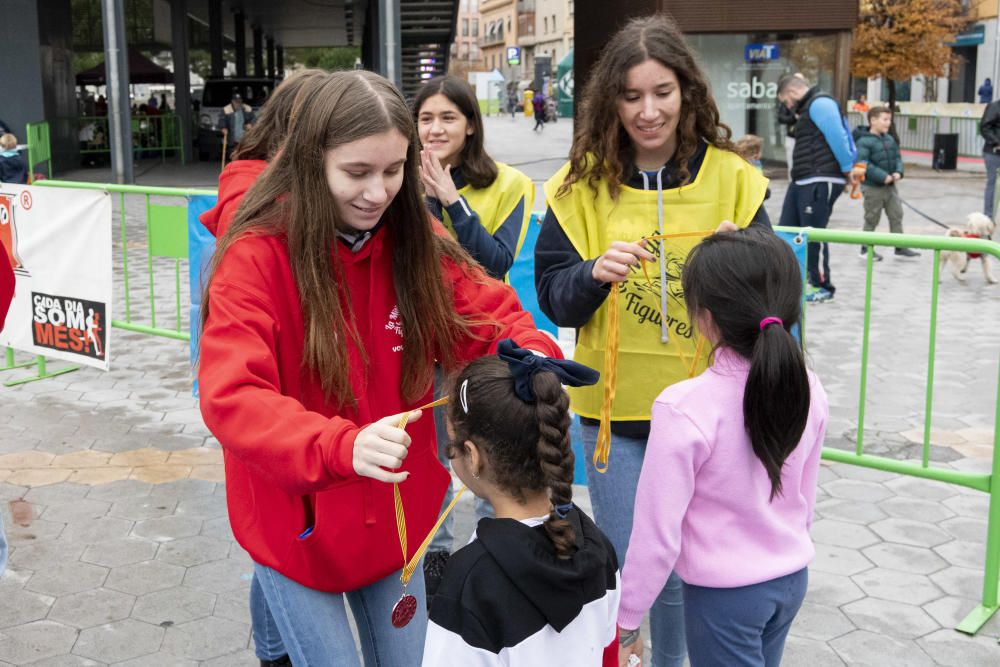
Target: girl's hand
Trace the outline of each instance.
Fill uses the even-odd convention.
[[[617,282],[623,282],[627,279],[631,267],[637,265],[641,259],[648,261],[655,261],[655,256],[641,244],[621,241],[615,241],[608,250],[595,261],[592,270],[592,276],[597,283],[602,284]]]
[[[358,476],[369,477],[383,482],[400,483],[409,477],[409,472],[391,472],[385,468],[398,469],[407,455],[412,440],[405,430],[398,428],[402,414],[386,417],[369,425],[360,432],[354,441],[353,458],[353,467]],[[418,410],[410,413],[408,424],[420,418],[422,412]]]
[[[634,642],[628,646],[624,647],[619,646],[619,667],[634,667],[642,664],[643,650],[643,641],[641,633]]]
[[[450,166],[442,167],[438,158],[429,149],[422,149],[420,175],[425,187],[430,195],[433,190],[433,196],[440,200],[444,206],[449,206],[458,201],[459,195],[450,174]]]

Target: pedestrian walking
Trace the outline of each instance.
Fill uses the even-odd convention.
[[[770,225],[763,205],[768,179],[735,152],[729,129],[722,125],[706,78],[677,26],[663,15],[633,19],[609,41],[593,69],[581,97],[583,110],[569,160],[545,185],[547,209],[535,253],[535,282],[541,309],[557,326],[578,328],[574,360],[591,367],[603,369],[609,335],[621,340],[616,358],[618,381],[610,409],[610,453],[604,474],[588,462],[586,473],[597,525],[609,536],[621,561],[625,556],[632,525],[634,495],[649,433],[650,407],[663,385],[683,380],[706,366],[709,346],[700,345],[688,320],[679,281],[681,268],[698,238],[722,226]],[[656,667],[682,666],[685,654],[680,580],[672,575],[657,596],[650,622]],[[581,417],[583,446],[589,462],[596,454],[605,394],[604,378],[597,386],[570,389],[572,411]],[[640,260],[650,262],[650,279],[647,283]],[[644,239],[666,234],[683,235],[653,242]],[[620,321],[614,333],[608,324],[612,317]]]
[[[422,574],[416,549],[434,525],[449,476],[437,461],[433,421],[414,408],[430,402],[434,359],[450,370],[492,351],[504,337],[544,354],[559,355],[559,348],[535,327],[510,288],[492,279],[426,213],[418,186],[416,133],[403,96],[385,79],[365,71],[343,71],[320,77],[302,95],[287,143],[247,194],[230,226],[219,240],[204,298],[199,377],[202,416],[224,450],[230,519],[236,539],[247,550],[291,662],[298,665],[361,665],[348,618],[347,604],[361,633],[361,650],[366,664],[419,664],[426,630]],[[408,530],[408,548],[401,554],[400,528]],[[409,433],[399,426],[404,415],[410,420]],[[405,560],[413,579],[400,575]]]
[[[983,84],[979,88],[977,92],[979,97],[979,102],[985,104],[992,102],[993,92],[993,87],[990,78],[986,78]]]
[[[484,149],[484,127],[480,110],[471,86],[461,78],[447,75],[428,80],[418,91],[412,104],[419,139],[421,143],[420,172],[428,209],[493,278],[504,280],[519,252],[527,231],[534,199],[534,184],[526,175],[514,168],[494,161]],[[429,601],[433,597],[453,547],[453,517],[445,518],[430,546],[424,561],[425,584]],[[435,416],[437,430],[439,459],[446,468],[449,464],[445,451],[448,440],[441,410]],[[492,515],[492,508],[484,501],[476,500],[476,518]],[[449,485],[442,506],[442,512],[450,503],[454,492]],[[439,391],[445,381],[438,372],[435,384]]]
[[[29,168],[24,158],[17,149],[17,139],[14,134],[7,133],[0,135],[0,183],[17,184],[28,184]]]
[[[792,161],[792,181],[787,190],[781,213],[781,226],[826,228],[834,205],[847,183],[855,183],[860,176],[853,172],[856,158],[856,151],[853,140],[835,99],[817,87],[811,87],[799,74],[786,74],[779,80],[777,93],[780,102],[793,112],[797,120],[794,127],[795,143]],[[832,299],[836,289],[832,282],[828,244],[809,242],[807,250],[807,263],[809,288],[806,298],[812,302]]]
[[[634,524],[622,575],[622,596],[618,620],[620,637],[630,640],[620,656],[623,664],[629,655],[643,656],[639,625],[671,569],[681,575],[684,594],[684,624],[691,667],[735,666],[760,667],[780,665],[785,639],[807,590],[807,566],[816,553],[810,537],[820,458],[829,410],[827,398],[818,378],[806,366],[802,350],[791,329],[801,321],[802,278],[791,247],[774,235],[751,229],[713,235],[692,250],[682,280],[690,317],[715,349],[713,366],[697,377],[663,389],[652,408],[652,427],[636,495]]]
[[[496,508],[496,517],[479,520],[472,540],[450,559],[431,607],[423,665],[427,667],[446,665],[572,665],[576,667],[618,667],[618,653],[615,635],[619,592],[617,559],[610,541],[572,501],[574,458],[569,435],[569,399],[562,385],[591,385],[598,380],[598,372],[571,361],[542,360],[509,341],[502,341],[497,355],[474,360],[456,379],[448,412],[452,435],[448,450],[455,472],[468,489]]]
[[[537,131],[544,130],[545,118],[545,97],[539,90],[532,99],[532,103],[535,120],[535,126],[533,127],[533,131]]]
[[[893,115],[888,107],[878,106],[870,109],[867,115],[869,126],[867,130],[861,130],[857,139],[858,163],[866,164],[865,178],[861,187],[864,204],[864,231],[871,232],[878,227],[883,209],[888,217],[891,233],[903,234],[902,222],[903,210],[896,184],[904,177],[904,167],[899,146],[889,133]],[[901,257],[917,257],[920,253],[908,248],[895,248],[895,255]],[[860,246],[860,257],[866,258],[868,246]],[[873,250],[874,261],[882,261],[882,256]]]
[[[984,140],[983,155],[986,171],[986,185],[984,194],[983,213],[988,217],[992,218],[994,214],[994,200],[997,175],[997,171],[1000,167],[1000,101],[988,103],[984,110],[980,124],[980,132]]]

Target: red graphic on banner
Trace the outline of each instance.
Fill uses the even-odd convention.
[[[18,238],[15,214],[15,195],[0,193],[0,242],[7,254],[14,271],[27,275],[28,272],[18,254]],[[31,203],[29,195],[29,204]]]

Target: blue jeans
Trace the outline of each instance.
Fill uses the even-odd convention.
[[[598,430],[597,426],[582,424],[581,429],[585,454],[587,458],[586,475],[596,523],[610,540],[616,551],[620,567],[624,566],[626,552],[632,529],[636,491],[646,447],[646,441],[612,434],[608,471],[602,474],[595,471],[592,464]],[[686,653],[685,640],[683,598],[680,578],[672,572],[666,584],[655,601],[650,613],[650,630],[652,642],[652,667],[682,667]]]
[[[808,570],[804,568],[797,572],[758,584],[734,588],[716,588],[683,584],[686,633],[691,667],[712,667],[718,665],[730,667],[779,667],[787,634],[805,596],[808,582]]]
[[[997,175],[997,170],[1000,169],[1000,155],[990,152],[984,152],[983,154],[986,171],[986,186],[984,194],[984,198],[983,213],[989,217],[993,217],[994,200]]]
[[[421,664],[427,626],[426,603],[422,566],[416,568],[406,592],[417,598],[417,612],[407,626],[397,629],[391,623],[391,613],[402,592],[398,571],[365,587],[343,594],[322,592],[302,585],[265,566],[255,563],[255,573],[293,664],[314,667],[358,667],[362,665],[348,621],[345,597],[350,607],[358,630],[364,667],[407,667]]]
[[[259,578],[255,575],[252,581],[249,598],[255,653],[258,659],[265,661],[276,661],[287,654],[274,618],[270,611],[261,586]]]
[[[451,552],[454,547],[454,514],[450,514],[442,524],[429,545],[428,552],[441,551]],[[446,469],[450,469],[450,462],[446,455],[445,450],[449,440],[446,427],[446,409],[438,408],[433,411],[437,436],[438,454],[439,460]],[[474,503],[476,522],[485,517],[494,517],[494,512],[492,505],[484,499],[476,497]],[[435,374],[434,398],[438,399],[449,389],[445,384],[440,366],[436,366]],[[453,486],[449,484],[444,497],[441,510],[443,512],[451,502],[455,493]]]

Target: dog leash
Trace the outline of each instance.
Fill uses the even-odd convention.
[[[906,206],[913,211],[922,217],[935,224],[947,230],[953,229],[948,225],[944,224],[913,206],[900,196],[900,201]]]

